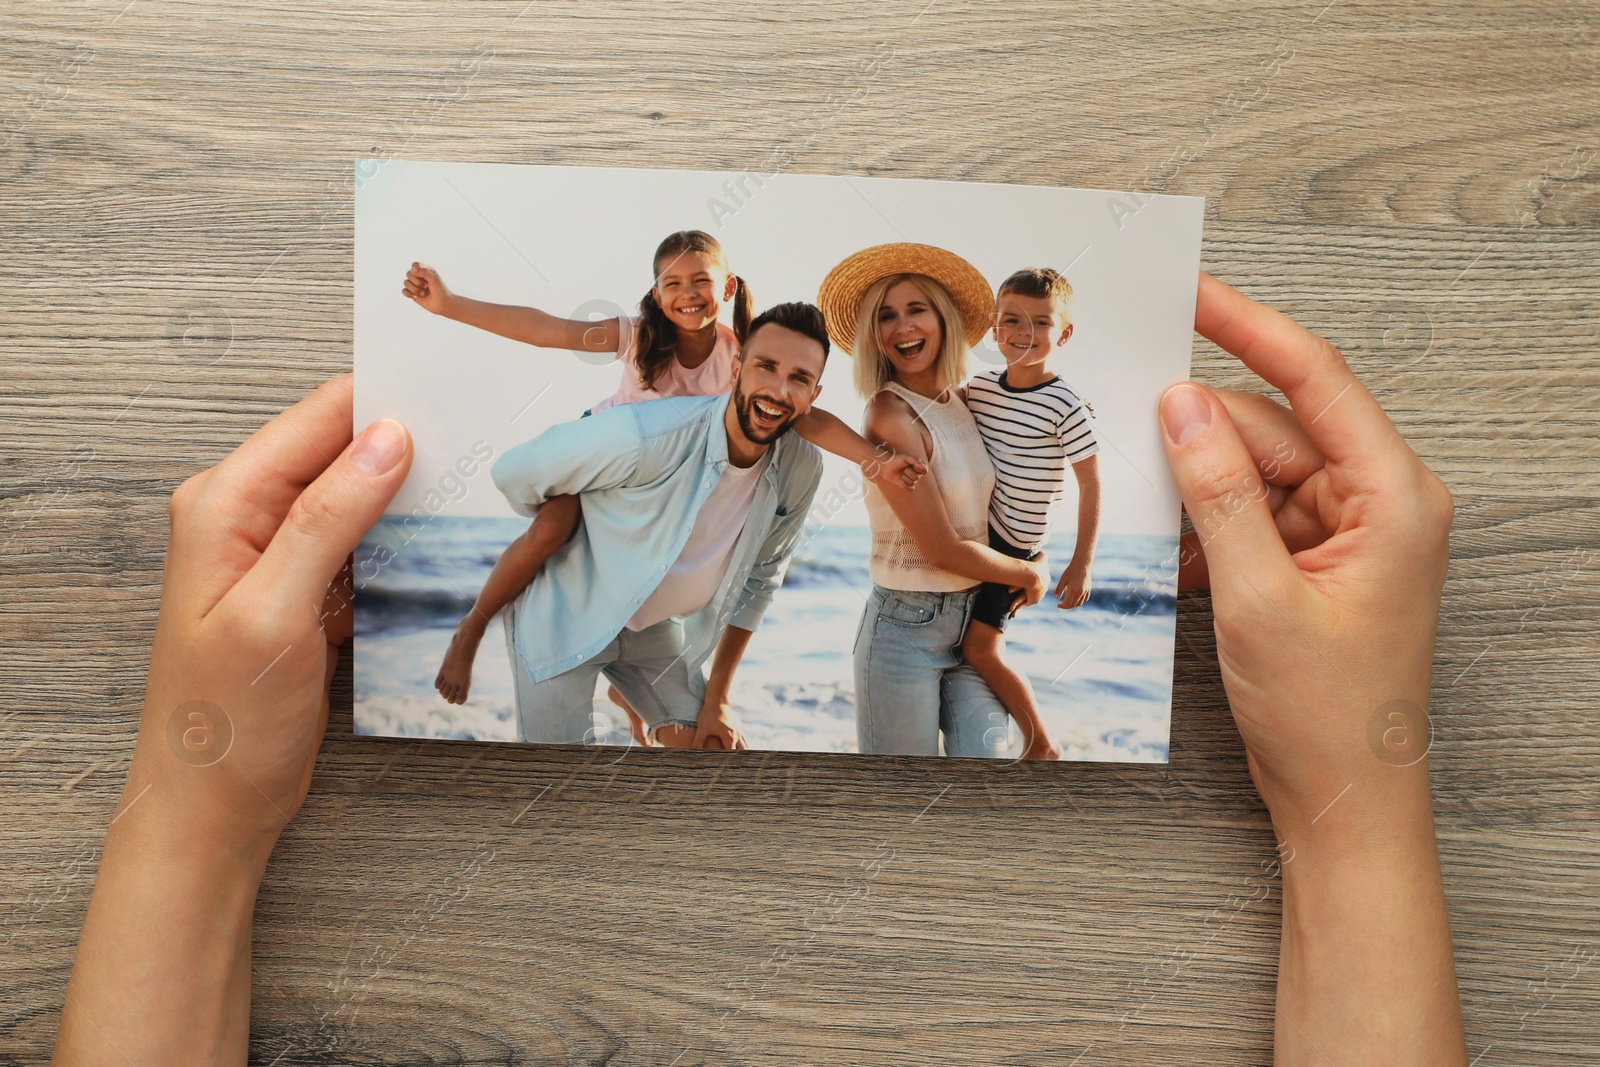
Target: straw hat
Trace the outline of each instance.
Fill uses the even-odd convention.
[[[884,244],[861,250],[845,258],[830,271],[820,286],[817,303],[824,314],[830,338],[839,349],[854,354],[854,332],[859,316],[861,299],[872,284],[893,274],[912,273],[931,277],[945,288],[960,311],[969,347],[976,345],[990,328],[996,310],[992,290],[983,275],[965,259],[935,246],[908,242]]]

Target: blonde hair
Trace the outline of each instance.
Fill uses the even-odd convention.
[[[901,282],[910,281],[921,289],[941,322],[943,338],[936,362],[937,382],[941,390],[958,388],[966,379],[970,347],[965,338],[965,329],[960,310],[943,285],[928,276],[912,273],[897,273],[880,279],[867,288],[862,297],[856,325],[853,350],[856,386],[861,397],[870,400],[893,378],[893,367],[881,346],[877,320],[887,291]]]
[[[1039,268],[1024,268],[1015,272],[1002,282],[997,293],[997,297],[1012,293],[1028,297],[1050,300],[1061,316],[1063,326],[1071,323],[1069,303],[1074,291],[1066,277],[1051,267]]]

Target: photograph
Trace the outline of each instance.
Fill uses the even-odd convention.
[[[354,554],[354,726],[357,735],[558,744],[1165,763],[1169,754],[1180,505],[1157,423],[1157,398],[1189,375],[1204,199],[1104,190],[805,174],[371,160],[355,164],[355,425],[392,417],[409,427],[416,458],[402,489]]]

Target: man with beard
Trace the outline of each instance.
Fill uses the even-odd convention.
[[[533,515],[542,501],[563,494],[579,494],[583,520],[571,539],[502,614],[514,676],[519,741],[581,744],[595,740],[593,697],[600,673],[645,722],[652,740],[669,747],[746,747],[727,699],[733,673],[782,576],[821,478],[819,450],[786,430],[816,399],[830,344],[821,311],[807,303],[787,303],[770,308],[752,321],[738,359],[732,393],[662,399],[616,406],[556,427],[500,456],[491,469],[494,482],[519,514]]]

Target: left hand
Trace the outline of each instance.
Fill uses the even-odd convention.
[[[1088,565],[1071,564],[1064,571],[1055,588],[1055,595],[1059,601],[1059,607],[1063,609],[1077,608],[1086,602],[1092,589],[1092,584]]]
[[[271,421],[215,466],[188,479],[172,495],[164,576],[140,726],[119,811],[111,817],[58,1032],[54,1064],[245,1064],[249,1047],[252,915],[263,873],[279,835],[304,802],[325,727],[338,644],[351,634],[348,559],[405,479],[413,459],[410,437],[398,422],[377,422],[352,443],[352,378],[345,374]]]
[[[146,784],[242,849],[269,849],[304,801],[326,724],[337,646],[352,633],[349,556],[402,484],[412,462],[412,444],[405,427],[388,420],[373,424],[352,444],[352,377],[333,379],[257,431],[219,464],[188,479],[171,496],[171,530],[140,731],[129,776],[129,794]]]
[[[868,474],[870,479],[881,484],[890,483],[902,485],[908,490],[913,490],[927,470],[926,465],[912,456],[897,452],[892,458],[863,465],[864,472]]]
[[[699,713],[692,747],[702,749],[747,750],[747,744],[738,724],[737,716],[730,704],[725,701],[708,700]]]

